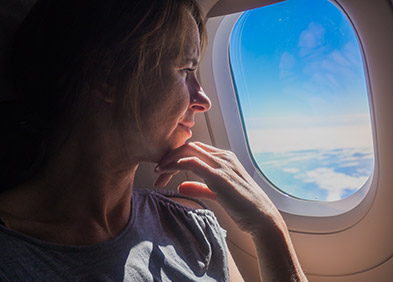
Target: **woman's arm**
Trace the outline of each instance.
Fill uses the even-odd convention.
[[[215,199],[227,212],[241,229],[251,234],[257,250],[259,264],[263,281],[308,281],[302,271],[296,255],[285,223],[278,210],[263,191],[246,171],[237,158],[232,152],[220,149],[198,142],[192,142],[184,145],[167,154],[155,168],[160,175],[156,183],[159,187],[167,184],[172,175],[181,170],[189,170],[203,178],[205,183],[195,182],[184,182],[179,187],[179,192],[188,196]]]

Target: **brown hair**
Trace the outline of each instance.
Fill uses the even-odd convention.
[[[162,1],[146,1],[151,3],[142,2],[147,9],[133,11],[141,14],[136,25],[129,25],[128,18],[124,17],[125,23],[120,23],[131,26],[129,32],[111,47],[97,48],[90,54],[87,73],[91,75],[88,80],[97,86],[103,82],[107,83],[109,91],[116,92],[115,98],[116,112],[121,120],[126,120],[131,113],[139,125],[142,111],[144,102],[148,104],[150,99],[155,97],[149,97],[150,89],[161,81],[161,60],[169,55],[170,50],[179,56],[176,60],[181,57],[187,30],[186,21],[189,12],[193,17],[199,28],[201,43],[201,47],[203,51],[207,38],[203,18],[197,5],[191,0],[182,0]]]
[[[99,0],[91,1],[69,0],[38,0],[17,34],[10,62],[12,76],[24,113],[19,122],[24,132],[29,131],[29,138],[35,140],[33,148],[26,147],[26,152],[21,152],[22,146],[13,149],[20,155],[8,157],[8,159],[27,159],[31,161],[24,165],[30,171],[27,177],[15,177],[24,180],[35,173],[45,160],[46,147],[50,146],[48,140],[66,125],[71,126],[80,119],[84,107],[88,107],[91,94],[95,89],[105,89],[111,93],[115,107],[114,116],[120,121],[132,117],[140,124],[142,106],[149,99],[148,94],[153,81],[160,83],[161,75],[160,62],[174,48],[181,57],[187,28],[185,24],[189,12],[199,27],[202,51],[206,43],[206,31],[203,17],[194,0]]]
[[[37,112],[43,114],[44,121],[52,120],[56,125],[61,119],[70,118],[75,106],[82,101],[77,98],[95,88],[103,87],[116,93],[115,101],[118,108],[117,113],[132,113],[137,120],[140,112],[140,103],[151,84],[151,80],[145,77],[160,78],[160,62],[170,49],[178,48],[179,56],[183,46],[186,31],[185,20],[189,11],[199,27],[202,49],[206,42],[206,34],[203,17],[199,9],[193,0],[97,0],[93,2],[74,0],[42,0],[37,3],[20,31],[14,54],[19,90],[22,95]]]

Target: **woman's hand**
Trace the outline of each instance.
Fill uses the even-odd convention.
[[[192,142],[183,145],[167,154],[159,163],[156,168],[156,172],[161,173],[156,182],[156,186],[160,187],[164,186],[168,183],[172,176],[182,170],[188,170],[193,172],[202,178],[205,183],[195,182],[183,182],[179,187],[179,192],[184,195],[193,197],[213,199],[219,202],[242,230],[250,233],[255,236],[265,232],[264,228],[271,228],[272,224],[279,228],[285,228],[281,216],[276,208],[267,196],[246,171],[237,158],[235,154],[229,151],[223,150],[198,142]]]
[[[214,199],[223,207],[241,229],[251,234],[257,250],[259,264],[263,281],[307,281],[297,258],[284,221],[277,209],[267,196],[246,171],[237,158],[234,153],[216,148],[199,142],[192,142],[184,145],[168,153],[157,165],[156,170],[160,175],[156,182],[156,186],[161,187],[166,185],[174,174],[182,170],[192,171],[203,179],[205,183],[195,182],[183,182],[179,187],[179,193],[194,197]]]

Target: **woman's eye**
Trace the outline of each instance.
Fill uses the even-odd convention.
[[[180,68],[180,70],[185,77],[189,77],[189,75],[191,75],[196,72],[197,68],[193,67],[183,67],[185,68]]]
[[[188,72],[192,72],[196,70],[197,69],[190,68],[186,68],[182,70],[184,70],[184,71],[188,73]]]

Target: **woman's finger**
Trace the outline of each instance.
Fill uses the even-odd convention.
[[[211,153],[206,151],[198,145],[192,142],[185,144],[178,148],[170,152],[162,158],[159,162],[156,167],[156,172],[160,172],[160,168],[165,166],[168,164],[173,163],[177,161],[182,158],[191,157],[196,157],[202,160],[210,166],[215,168],[219,167],[216,158]]]
[[[201,142],[195,141],[197,142],[191,142],[195,145],[210,153],[214,153],[222,151],[222,150],[207,144]]]
[[[175,171],[185,170],[194,172],[197,175],[203,178],[206,178],[206,176],[215,174],[214,173],[214,169],[198,157],[185,157],[169,163],[157,166],[156,168],[156,172],[158,172],[162,174],[172,173]]]
[[[216,194],[210,190],[206,184],[199,182],[191,181],[188,181],[181,183],[178,188],[179,193],[185,196],[196,198],[215,200],[216,200]]]

